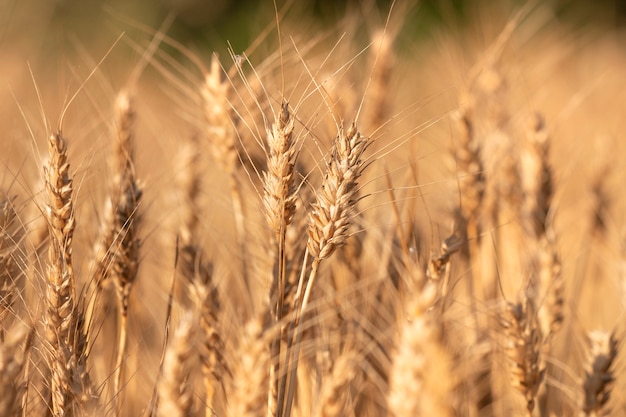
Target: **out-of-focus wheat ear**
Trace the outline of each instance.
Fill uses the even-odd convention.
[[[614,368],[614,362],[619,349],[619,343],[612,332],[596,330],[588,333],[589,347],[585,369],[585,375],[582,386],[584,399],[581,405],[581,410],[585,416],[599,417],[605,415],[606,409],[606,405],[610,398],[612,386],[615,379]]]
[[[123,373],[127,339],[127,326],[130,292],[137,276],[140,257],[140,243],[139,233],[141,221],[141,216],[139,209],[143,192],[142,187],[136,178],[134,156],[135,127],[135,109],[133,98],[129,92],[123,90],[118,93],[115,104],[116,118],[116,136],[113,141],[113,164],[114,170],[113,187],[111,191],[111,204],[113,223],[113,235],[112,244],[107,251],[111,253],[110,266],[109,264],[111,278],[115,287],[118,301],[119,323],[118,346],[114,378],[113,392],[117,400],[117,409],[119,414],[121,403],[120,386]]]
[[[205,409],[208,416],[214,414],[214,407],[216,387],[224,387],[224,376],[231,375],[224,356],[225,348],[219,325],[220,301],[217,289],[212,281],[212,274],[211,265],[198,258],[197,265],[196,279],[190,285],[191,299],[194,304],[195,313],[199,316],[200,354],[201,363],[204,377],[205,391]]]
[[[213,415],[215,390],[215,386],[223,386],[223,374],[228,371],[223,354],[224,350],[224,344],[220,334],[218,316],[221,308],[218,291],[213,280],[212,262],[207,261],[199,241],[198,218],[199,213],[198,200],[201,183],[200,150],[197,136],[193,138],[181,148],[178,159],[179,164],[177,183],[183,201],[180,205],[181,222],[180,227],[179,265],[180,273],[184,280],[189,300],[192,304],[193,310],[199,318],[199,325],[197,329],[200,335],[199,340],[200,356],[203,371],[205,388],[205,408],[207,417]]]
[[[540,114],[534,113],[520,155],[520,175],[523,197],[521,212],[524,229],[531,238],[537,238],[546,234],[546,229],[553,192],[553,179],[548,159],[549,155],[549,136],[543,118]]]
[[[196,357],[194,355],[197,349],[195,342],[196,338],[197,323],[193,314],[188,311],[181,319],[176,332],[166,349],[163,366],[163,372],[158,384],[159,403],[158,410],[158,416],[169,417],[183,417],[190,416],[193,404],[193,390],[189,383],[189,376],[193,368]]]
[[[316,412],[314,415],[318,417],[335,417],[347,415],[350,411],[349,394],[351,384],[357,376],[358,370],[358,363],[356,355],[352,352],[345,352],[334,361],[332,373],[326,376],[323,381],[319,398],[316,402]]]
[[[393,43],[396,32],[383,29],[379,29],[374,32],[372,36],[369,51],[371,66],[370,77],[367,92],[363,106],[364,110],[363,117],[360,118],[364,126],[366,132],[370,132],[379,128],[387,121],[392,110],[390,96],[391,86],[390,86],[392,71],[395,66],[395,53],[393,49]]]
[[[228,397],[228,417],[267,417],[267,389],[269,382],[270,353],[268,348],[269,344],[264,335],[263,330],[266,326],[265,319],[255,318],[246,324],[240,345],[233,357],[233,374],[232,383]]]
[[[225,173],[231,173],[236,170],[238,157],[236,148],[235,133],[233,128],[231,116],[232,112],[228,103],[228,94],[231,87],[228,81],[223,80],[223,73],[219,59],[214,53],[211,63],[209,71],[205,76],[201,91],[204,108],[204,112],[207,123],[207,137],[211,145],[210,149],[211,155],[215,161]]]
[[[43,169],[47,195],[45,211],[49,226],[49,234],[47,306],[44,319],[46,328],[47,352],[47,360],[51,370],[51,381],[50,386],[52,397],[51,412],[55,417],[72,413],[75,407],[80,407],[93,399],[89,378],[85,368],[85,342],[82,315],[76,302],[74,273],[72,263],[72,246],[75,223],[72,194],[73,190],[73,183],[69,173],[69,166],[67,152],[67,144],[60,131],[49,136],[49,165]]]
[[[470,347],[469,352],[469,357],[463,365],[470,367],[470,376],[466,382],[468,390],[467,394],[471,403],[469,407],[475,407],[476,411],[479,415],[493,413],[493,405],[495,397],[493,387],[493,341],[489,335],[487,330],[482,330],[476,337],[475,341]]]
[[[548,159],[549,155],[549,136],[542,116],[536,112],[532,118],[520,155],[520,175],[523,197],[521,212],[522,225],[531,249],[533,276],[530,283],[529,292],[532,298],[541,304],[538,313],[540,326],[543,334],[547,336],[557,331],[563,321],[563,285],[561,273],[561,266],[550,225],[549,214],[553,193],[553,178]]]
[[[394,351],[391,356],[391,367],[389,373],[389,382],[388,407],[391,414],[396,417],[442,416],[453,416],[450,404],[454,378],[450,368],[452,362],[448,353],[442,345],[441,332],[433,307],[437,294],[436,286],[428,280],[407,295],[409,299],[405,316],[400,323]]]
[[[180,245],[182,248],[195,246],[197,238],[197,230],[199,218],[198,198],[201,190],[201,181],[200,162],[201,150],[199,144],[199,138],[195,135],[190,137],[184,142],[180,148],[176,158],[177,168],[176,184],[181,201],[179,205],[180,224],[179,228],[180,238]],[[193,273],[193,268],[188,271]],[[194,275],[186,275],[190,278]],[[193,264],[192,259],[190,263]]]
[[[468,237],[473,238],[479,238],[478,212],[482,201],[485,186],[484,181],[484,170],[481,159],[481,147],[475,136],[474,125],[470,109],[466,107],[461,107],[453,116],[456,123],[458,134],[458,140],[454,149],[460,197],[460,213],[467,225],[468,229]]]
[[[239,158],[237,148],[237,136],[234,126],[234,114],[228,100],[231,88],[230,82],[223,79],[223,72],[218,57],[214,53],[209,70],[205,77],[201,90],[207,129],[206,134],[210,145],[209,149],[212,157],[216,164],[229,176],[232,205],[238,243],[242,254],[243,275],[246,280],[246,244],[247,240],[241,190],[238,173],[238,164]]]
[[[11,329],[0,343],[0,393],[0,415],[5,416],[18,416],[21,412],[21,400],[25,390],[27,376],[23,374],[29,351],[31,347],[34,331],[30,330],[23,326],[19,326]]]
[[[11,323],[16,315],[15,308],[15,301],[19,298],[19,294],[23,292],[24,280],[24,272],[26,268],[26,262],[23,261],[24,255],[24,251],[22,241],[25,235],[25,231],[18,219],[13,205],[15,200],[9,197],[4,191],[0,191],[0,342],[3,340],[6,329],[9,328]]]
[[[543,337],[539,326],[536,309],[533,302],[530,298],[526,298],[521,302],[514,304],[508,302],[501,319],[501,324],[504,331],[506,352],[510,365],[510,377],[512,384],[525,398],[528,416],[532,415],[538,391],[543,381],[545,372],[545,366],[542,356]]]
[[[463,248],[464,242],[457,229],[450,235],[441,245],[439,254],[431,258],[428,265],[427,274],[428,278],[436,280],[443,279],[441,286],[441,296],[444,300],[448,291],[449,279],[451,271],[451,256]]]
[[[540,301],[541,305],[538,311],[538,318],[542,333],[547,337],[554,335],[560,329],[564,319],[564,282],[562,272],[561,260],[557,252],[556,244],[548,236],[544,236],[539,241],[534,255],[535,261],[535,275],[536,283],[532,283],[528,291],[533,293],[533,299]]]
[[[491,286],[490,274],[483,273],[486,266],[482,258],[488,254],[481,250],[482,220],[480,215],[485,189],[485,176],[481,152],[481,145],[476,136],[472,110],[469,104],[463,104],[453,116],[458,134],[457,142],[452,150],[456,163],[459,192],[459,208],[457,214],[457,227],[462,241],[467,243],[461,253],[468,258],[471,268],[472,277],[465,281],[472,299],[472,309],[475,317],[475,301],[484,298],[487,292],[486,288]]]
[[[97,285],[97,291],[106,283],[113,283],[118,302],[118,348],[113,379],[113,393],[116,397],[117,413],[121,403],[119,388],[123,370],[123,363],[126,352],[128,304],[130,292],[137,275],[139,264],[139,251],[140,247],[139,230],[141,219],[139,210],[142,194],[142,187],[136,177],[134,161],[134,127],[136,115],[133,97],[129,91],[121,90],[116,97],[115,106],[115,128],[113,140],[111,162],[112,178],[104,211],[104,219],[98,242],[95,249],[95,281]],[[94,296],[88,312],[92,317],[96,296]]]
[[[273,311],[273,321],[275,325],[282,321],[286,282],[286,228],[291,222],[295,213],[296,205],[296,188],[294,184],[294,172],[297,154],[293,132],[294,128],[294,120],[289,111],[288,103],[283,102],[279,113],[275,115],[275,120],[267,131],[267,172],[263,172],[263,202],[266,219],[271,230],[274,234],[275,249],[276,256],[273,269],[274,273],[273,281],[270,288],[269,300]],[[271,356],[277,359],[272,361],[270,372],[270,386],[268,396],[268,416],[274,416],[277,410],[278,382],[278,375],[280,371],[280,359],[282,331],[277,336],[271,343]]]

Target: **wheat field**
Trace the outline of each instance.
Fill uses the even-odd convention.
[[[175,12],[146,23],[127,10],[106,9],[104,23],[81,21],[83,32],[72,33],[50,4],[38,10],[8,1],[0,37],[0,96],[1,157],[0,210],[0,416],[398,416],[622,416],[626,408],[622,345],[626,299],[625,142],[622,137],[626,91],[624,35],[605,14],[578,20],[549,2],[470,2],[464,12],[444,14],[443,24],[420,27],[418,17],[428,9],[413,1],[349,3],[331,23],[311,17],[301,3],[266,2],[242,47],[218,38],[218,49],[181,37]]]

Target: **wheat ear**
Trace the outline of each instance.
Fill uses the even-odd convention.
[[[124,358],[126,354],[128,313],[130,292],[136,278],[139,264],[139,254],[140,240],[138,234],[141,219],[138,211],[142,194],[142,188],[136,179],[134,163],[134,134],[135,110],[132,98],[127,91],[121,91],[118,95],[116,102],[117,120],[117,137],[114,143],[115,175],[112,205],[114,212],[115,243],[111,249],[114,254],[111,265],[113,282],[115,286],[118,300],[119,324],[119,337],[114,379],[114,394],[117,399],[117,409],[119,414],[121,403],[121,397],[119,389],[123,372]]]
[[[544,335],[550,335],[558,330],[563,320],[563,280],[561,274],[561,264],[551,230],[549,216],[553,194],[554,180],[548,160],[549,154],[549,136],[543,119],[540,114],[533,114],[520,157],[520,176],[524,197],[521,209],[522,226],[533,248],[533,258],[535,276],[531,283],[530,291],[534,299],[541,301],[541,307],[538,312],[541,329]]]
[[[604,415],[605,407],[610,398],[611,390],[612,385],[615,379],[613,365],[618,352],[618,342],[613,333],[595,330],[588,334],[589,348],[588,356],[583,383],[583,387],[584,400],[581,406],[581,410],[584,416],[588,416],[599,417]]]
[[[66,142],[60,131],[48,137],[50,164],[44,168],[44,176],[48,200],[45,207],[45,211],[49,226],[48,274],[47,306],[45,318],[46,330],[46,338],[48,342],[48,363],[51,369],[51,387],[52,398],[51,411],[54,416],[62,416],[72,412],[72,401],[78,398],[80,406],[91,400],[90,383],[85,367],[85,355],[86,337],[84,333],[82,315],[78,309],[75,292],[75,281],[72,260],[72,246],[75,223],[72,194],[73,190],[73,182],[70,176]]]
[[[237,137],[233,124],[233,113],[228,98],[231,90],[231,86],[228,80],[223,80],[223,72],[218,57],[214,54],[212,58],[210,69],[206,75],[201,91],[204,108],[204,113],[207,124],[207,137],[210,143],[210,152],[213,159],[229,177],[232,204],[238,244],[242,254],[242,272],[247,285],[246,258],[246,237],[245,219],[243,209],[243,201],[237,171],[239,157],[236,144]]]
[[[30,330],[23,326],[19,326],[11,330],[7,335],[0,343],[0,393],[0,415],[5,416],[15,416],[20,415],[21,397],[26,386],[24,382],[26,376],[23,375],[26,361],[28,360],[28,354],[31,347],[34,331]]]
[[[118,341],[117,354],[113,379],[113,393],[116,398],[116,408],[119,415],[121,402],[119,389],[122,377],[127,338],[128,303],[130,292],[138,271],[140,241],[138,235],[140,220],[138,210],[142,195],[142,188],[136,178],[134,163],[134,137],[135,109],[132,97],[129,92],[123,90],[118,93],[115,104],[116,120],[116,127],[111,164],[113,175],[108,198],[105,208],[103,227],[95,252],[96,262],[96,281],[99,288],[109,279],[114,284],[118,303]]]
[[[451,359],[442,345],[441,331],[433,315],[437,310],[430,308],[434,305],[437,295],[437,289],[433,283],[422,279],[419,287],[412,290],[404,319],[401,324],[395,350],[392,355],[389,373],[389,382],[388,407],[394,417],[448,416],[452,415],[449,403],[452,384]]]
[[[393,43],[396,33],[387,30],[379,29],[374,32],[371,39],[371,45],[369,51],[371,64],[372,68],[370,76],[366,98],[364,105],[364,115],[362,119],[366,124],[365,129],[367,131],[379,129],[388,118],[392,108],[390,98],[390,83],[395,61],[395,54],[393,48]]]
[[[526,297],[524,301],[516,304],[508,303],[501,322],[506,336],[506,351],[511,367],[511,384],[525,397],[528,416],[532,415],[538,391],[543,381],[545,372],[541,349],[543,339],[539,325],[536,310],[532,299]]]
[[[286,252],[285,247],[287,226],[291,223],[296,209],[296,198],[293,181],[295,164],[297,155],[293,133],[294,125],[294,120],[289,111],[288,103],[282,102],[281,110],[276,116],[271,128],[267,129],[267,140],[268,144],[267,161],[268,170],[263,174],[263,182],[264,194],[263,201],[267,222],[274,235],[276,247],[276,255],[273,281],[270,292],[270,304],[273,310],[272,318],[275,326],[282,322],[286,282]],[[270,371],[270,386],[268,396],[268,417],[281,412],[281,407],[277,406],[279,386],[278,377],[280,372],[281,340],[283,336],[283,330],[272,340],[270,351],[273,358]]]
[[[201,355],[205,388],[205,409],[207,417],[212,416],[214,407],[215,384],[223,384],[223,371],[228,371],[223,354],[224,346],[218,327],[218,315],[221,306],[217,289],[213,281],[212,264],[204,259],[204,252],[199,242],[198,229],[198,212],[197,201],[200,188],[200,181],[201,175],[200,168],[198,139],[194,137],[183,147],[179,157],[181,175],[178,179],[178,183],[184,202],[181,206],[180,249],[179,267],[181,275],[185,278],[189,295],[200,323],[198,329],[201,335]]]
[[[358,366],[357,358],[354,352],[345,352],[334,361],[332,372],[323,382],[317,405],[317,411],[314,415],[318,417],[339,417],[347,414],[348,398],[348,393],[350,385],[357,376]]]
[[[304,257],[302,271],[296,294],[296,305],[288,339],[287,358],[290,366],[288,390],[285,399],[285,417],[289,417],[294,393],[301,337],[300,320],[308,305],[317,275],[320,263],[333,254],[337,247],[343,245],[348,237],[348,230],[353,219],[358,193],[358,181],[364,168],[363,154],[371,142],[357,131],[356,124],[352,124],[346,131],[340,125],[338,134],[333,145],[324,180],[310,211],[307,247]],[[313,259],[308,277],[305,282],[305,274],[309,254]],[[279,402],[283,393],[279,391]]]
[[[193,342],[196,329],[196,322],[192,313],[188,311],[180,321],[178,328],[165,353],[163,367],[163,373],[158,383],[159,402],[158,415],[165,417],[181,417],[190,416],[193,403],[193,392],[188,382],[195,346]]]
[[[231,392],[229,396],[228,411],[228,417],[265,417],[267,402],[268,371],[270,363],[270,358],[267,341],[264,337],[263,330],[266,326],[262,319],[254,319],[246,324],[243,337],[235,357],[237,361],[232,365],[233,373]]]

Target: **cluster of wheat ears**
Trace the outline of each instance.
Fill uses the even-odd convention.
[[[98,102],[98,145],[79,151],[72,136],[95,135],[91,129],[73,128],[72,107],[93,81],[106,57],[82,81],[56,126],[40,137],[27,111],[21,110],[36,148],[47,135],[47,155],[35,170],[43,182],[31,181],[26,168],[13,170],[4,153],[3,193],[0,197],[0,416],[127,415],[267,417],[312,416],[580,416],[623,415],[619,357],[626,277],[620,220],[619,158],[606,150],[590,169],[578,168],[599,150],[579,114],[600,134],[610,134],[611,90],[592,77],[588,90],[575,83],[581,60],[594,56],[616,66],[626,63],[609,41],[569,54],[576,40],[554,42],[556,28],[539,36],[546,15],[529,6],[512,15],[464,71],[442,109],[428,115],[427,106],[439,96],[420,97],[418,89],[432,81],[410,77],[415,68],[437,62],[433,50],[412,60],[396,52],[406,9],[399,3],[377,27],[367,18],[369,39],[355,36],[363,18],[346,17],[337,35],[302,39],[279,13],[270,31],[278,40],[263,59],[253,59],[263,48],[209,61],[157,30],[147,48],[131,43],[142,55],[124,88],[117,90],[111,115]],[[156,116],[139,123],[151,104],[149,88],[139,88],[147,69],[146,84],[167,90],[168,108],[154,101]],[[538,42],[526,62],[517,46],[532,42]],[[161,163],[146,161],[154,147],[166,155]],[[438,40],[448,53],[459,37]],[[606,101],[593,95],[594,87],[606,94]],[[594,113],[596,102],[610,103]],[[438,73],[438,86],[449,87]]]

